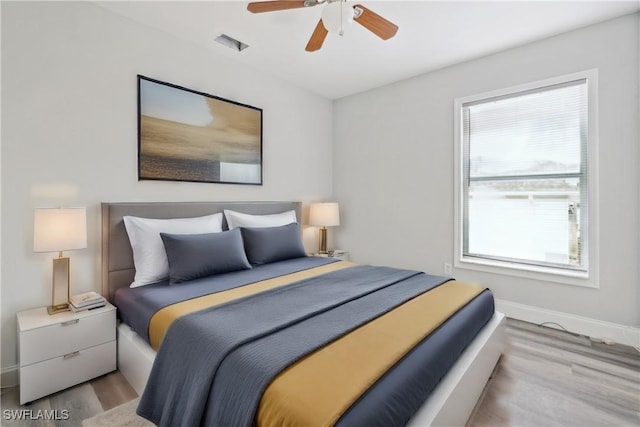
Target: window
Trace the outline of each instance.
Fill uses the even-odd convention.
[[[456,100],[459,135],[458,164],[458,220],[457,268],[465,263],[585,278],[589,278],[591,240],[590,187],[595,171],[589,166],[591,140],[589,118],[590,73],[581,74],[529,85],[518,88]]]

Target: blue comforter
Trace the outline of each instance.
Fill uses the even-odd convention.
[[[169,329],[155,362],[150,378],[138,409],[139,414],[160,425],[176,425],[251,426],[262,391],[274,376],[305,355],[387,311],[448,280],[415,271],[366,266],[358,266],[306,280],[186,316],[176,321]],[[440,329],[425,340],[435,343],[431,346],[421,345],[399,365],[411,366],[413,372],[405,383],[398,381],[408,372],[403,368],[396,374],[386,376],[344,415],[338,424],[351,425],[401,425],[409,419],[462,351],[493,313],[493,299],[487,290],[440,328],[460,337],[454,344],[440,336]],[[395,400],[386,394],[390,389],[402,391]],[[442,347],[438,356],[432,356],[433,351],[424,351],[428,347]],[[381,400],[395,404],[375,404]],[[439,367],[438,373],[431,370],[432,366]],[[413,358],[414,353],[422,355],[419,359]],[[466,321],[451,321],[458,318]]]

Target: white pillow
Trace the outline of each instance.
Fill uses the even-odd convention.
[[[235,228],[242,227],[255,228],[274,227],[286,225],[297,222],[296,214],[294,210],[283,212],[278,214],[258,215],[247,214],[229,210],[223,210],[230,230]]]
[[[169,272],[167,257],[160,233],[181,234],[196,234],[222,232],[222,214],[218,213],[213,215],[191,218],[159,219],[152,219],[129,216],[124,216],[123,218],[133,252],[134,263],[136,271],[134,281],[129,287],[142,286],[158,282],[168,278]]]

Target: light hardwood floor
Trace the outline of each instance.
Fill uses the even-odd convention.
[[[631,347],[592,342],[589,338],[508,318],[507,346],[468,425],[473,427],[492,426],[640,426],[640,353]]]
[[[611,346],[593,342],[587,338],[549,328],[509,319],[507,325],[507,346],[467,426],[472,427],[523,426],[574,426],[578,427],[623,426],[640,426],[640,354],[633,348],[620,345]],[[70,420],[53,422],[45,420],[24,422],[1,420],[0,425],[21,426],[78,426],[82,420],[134,399],[137,394],[118,371],[112,373],[32,403],[27,409],[69,409]],[[19,409],[17,388],[2,391],[2,409]]]
[[[22,406],[19,405],[19,392],[18,387],[3,389],[0,401],[2,412],[0,420],[0,426],[57,427],[71,427],[80,426],[83,420],[113,408],[136,398],[137,394],[118,370],[111,373],[52,395]],[[57,410],[58,418],[66,418],[60,411],[68,410],[68,419],[63,420],[37,419],[7,419],[6,410],[12,411],[22,409],[29,410],[31,414],[22,414],[30,418],[45,418],[43,411]]]

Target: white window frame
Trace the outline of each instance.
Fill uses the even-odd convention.
[[[519,277],[550,282],[599,288],[599,277],[598,176],[598,124],[597,120],[598,92],[598,73],[596,68],[584,71],[460,98],[454,99],[454,213],[455,217],[454,234],[454,267],[458,268]],[[587,247],[588,253],[588,272],[511,262],[464,256],[463,251],[464,226],[463,205],[465,194],[463,187],[463,146],[464,142],[463,121],[463,105],[469,103],[533,90],[565,83],[586,78],[587,84],[588,109],[587,114],[588,126],[587,167],[588,227]]]

